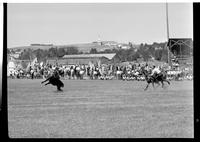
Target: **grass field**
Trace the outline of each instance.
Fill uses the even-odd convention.
[[[65,87],[63,88],[64,92],[57,92],[55,87],[51,85],[44,86],[39,83],[43,80],[39,80],[8,79],[8,116],[9,136],[12,138],[93,138],[194,138],[193,107],[193,82],[189,81],[171,82],[170,86],[166,85],[164,89],[160,87],[153,89],[151,85],[147,91],[143,91],[147,82],[109,80],[105,81],[101,80],[63,80]]]

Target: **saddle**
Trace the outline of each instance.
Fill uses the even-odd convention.
[[[157,77],[159,77],[163,75],[161,71],[158,75],[157,73]]]
[[[156,82],[159,80],[157,79],[161,77],[162,79],[163,73],[161,72],[159,73],[154,76],[153,76]]]

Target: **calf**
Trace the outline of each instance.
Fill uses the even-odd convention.
[[[53,86],[57,86],[57,90],[59,91],[63,91],[61,89],[61,87],[64,87],[64,85],[62,81],[60,81],[60,79],[54,75],[53,75],[49,77],[45,80],[40,83],[42,84],[46,82],[48,83],[46,83],[45,86],[49,84],[52,84]],[[46,81],[50,81],[48,82]]]

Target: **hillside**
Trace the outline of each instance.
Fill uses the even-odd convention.
[[[89,52],[91,48],[96,48],[98,52],[99,51],[102,51],[106,49],[111,49],[116,48],[116,46],[100,45],[96,43],[81,43],[79,44],[60,45],[56,45],[48,46],[50,45],[46,46],[47,45],[43,46],[36,45],[32,46],[31,45],[29,46],[22,46],[18,47],[10,48],[11,49],[17,50],[18,49],[22,50],[30,48],[30,49],[35,50],[39,49],[48,50],[48,49],[53,47],[54,48],[63,48],[67,49],[69,47],[77,47],[79,51],[85,52]]]
[[[41,49],[45,50],[50,48],[53,46],[21,46],[17,47],[10,48],[8,49],[21,50],[28,49],[29,48],[34,50]]]

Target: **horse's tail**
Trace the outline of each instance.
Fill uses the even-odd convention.
[[[141,72],[145,77],[145,78],[148,82],[149,78],[149,75],[147,71],[145,70],[143,69],[145,68],[141,68]]]

